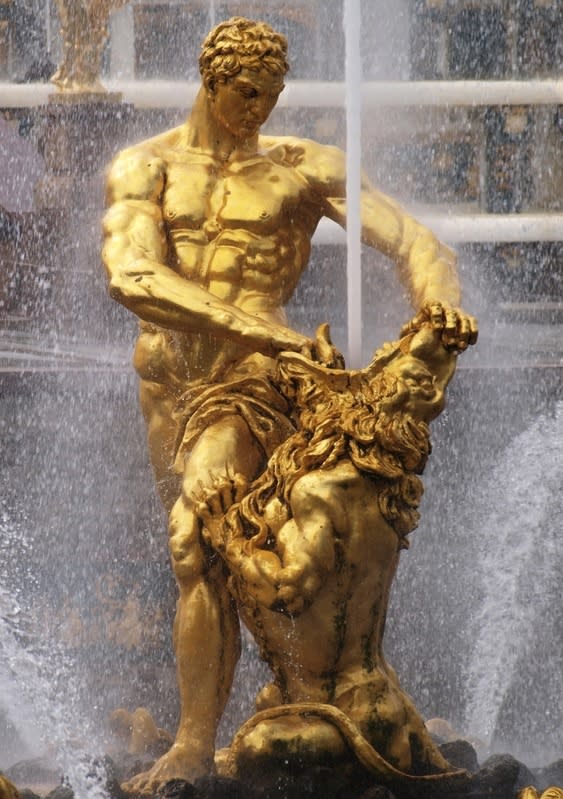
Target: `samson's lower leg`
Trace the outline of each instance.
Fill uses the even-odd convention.
[[[240,651],[239,626],[237,612],[226,585],[226,578],[222,562],[207,551],[201,541],[198,518],[186,498],[180,498],[172,511],[170,523],[170,546],[179,593],[174,628],[174,644],[181,709],[180,721],[174,747],[182,749],[182,756],[189,767],[191,777],[209,773],[212,767],[216,730],[230,692],[236,664]]]
[[[186,465],[181,497],[177,501],[170,515],[170,548],[174,571],[180,592],[174,629],[174,641],[181,706],[181,717],[175,746],[198,748],[202,771],[208,770],[212,761],[217,726],[229,695],[240,647],[238,617],[234,603],[228,591],[224,564],[202,539],[201,524],[197,511],[202,490],[210,489],[236,473],[251,482],[263,465],[265,455],[241,417],[230,417],[221,420],[207,429],[197,442]]]
[[[181,708],[180,722],[174,745],[146,774],[140,775],[125,785],[128,791],[151,793],[170,778],[182,778],[192,780],[212,771],[216,729],[229,695],[240,649],[239,624],[235,606],[227,588],[227,576],[223,562],[203,539],[197,508],[202,491],[229,479],[229,475],[238,474],[250,482],[264,465],[264,454],[241,417],[229,417],[211,426],[202,434],[186,463],[181,495],[173,506],[170,516],[170,551],[179,593],[174,630],[174,643]]]

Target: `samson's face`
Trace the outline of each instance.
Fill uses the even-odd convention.
[[[384,369],[398,378],[397,394],[390,398],[391,410],[402,409],[412,414],[416,419],[428,422],[435,418],[444,408],[444,393],[437,384],[436,378],[429,370],[423,361],[408,355],[401,355]]]
[[[217,82],[209,92],[212,111],[217,121],[238,140],[246,140],[258,133],[260,128],[268,118],[275,105],[280,94],[284,87],[283,78],[264,69],[254,70],[243,68],[237,75],[224,82]]]

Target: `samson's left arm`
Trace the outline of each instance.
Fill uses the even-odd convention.
[[[364,174],[361,189],[362,241],[390,257],[396,264],[399,277],[414,308],[418,311],[425,306],[433,307],[432,323],[435,328],[443,330],[443,339],[447,346],[454,338],[459,349],[474,343],[477,337],[477,321],[460,309],[461,296],[455,253],[438,239],[431,231],[408,214],[394,200],[377,190]],[[346,177],[344,153],[337,148],[324,146],[309,142],[306,149],[306,157],[299,168],[322,199],[324,214],[342,226],[346,227]]]

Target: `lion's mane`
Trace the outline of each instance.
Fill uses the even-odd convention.
[[[290,497],[293,486],[304,475],[315,470],[331,470],[343,459],[349,459],[359,470],[377,483],[379,508],[383,516],[397,534],[401,548],[408,548],[407,535],[417,526],[419,518],[418,508],[423,491],[422,483],[417,475],[422,473],[431,449],[428,424],[416,420],[399,406],[388,412],[399,392],[397,377],[384,370],[369,379],[364,377],[343,391],[333,389],[304,371],[299,375],[285,373],[282,366],[281,373],[284,392],[292,401],[296,410],[296,432],[276,449],[262,474],[252,485],[248,494],[227,513],[225,520],[229,537],[245,537],[249,548],[275,548],[275,531],[271,529],[266,508],[273,500],[278,499],[277,524],[290,518]]]

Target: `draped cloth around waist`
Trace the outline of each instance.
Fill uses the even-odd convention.
[[[268,459],[273,452],[295,429],[289,417],[290,406],[275,383],[275,360],[254,354],[227,369],[224,375],[216,377],[212,385],[205,380],[191,382],[185,392],[179,397],[175,412],[178,424],[178,431],[174,455],[174,471],[183,473],[185,460],[200,436],[209,426],[229,417],[236,416],[244,420]]]

